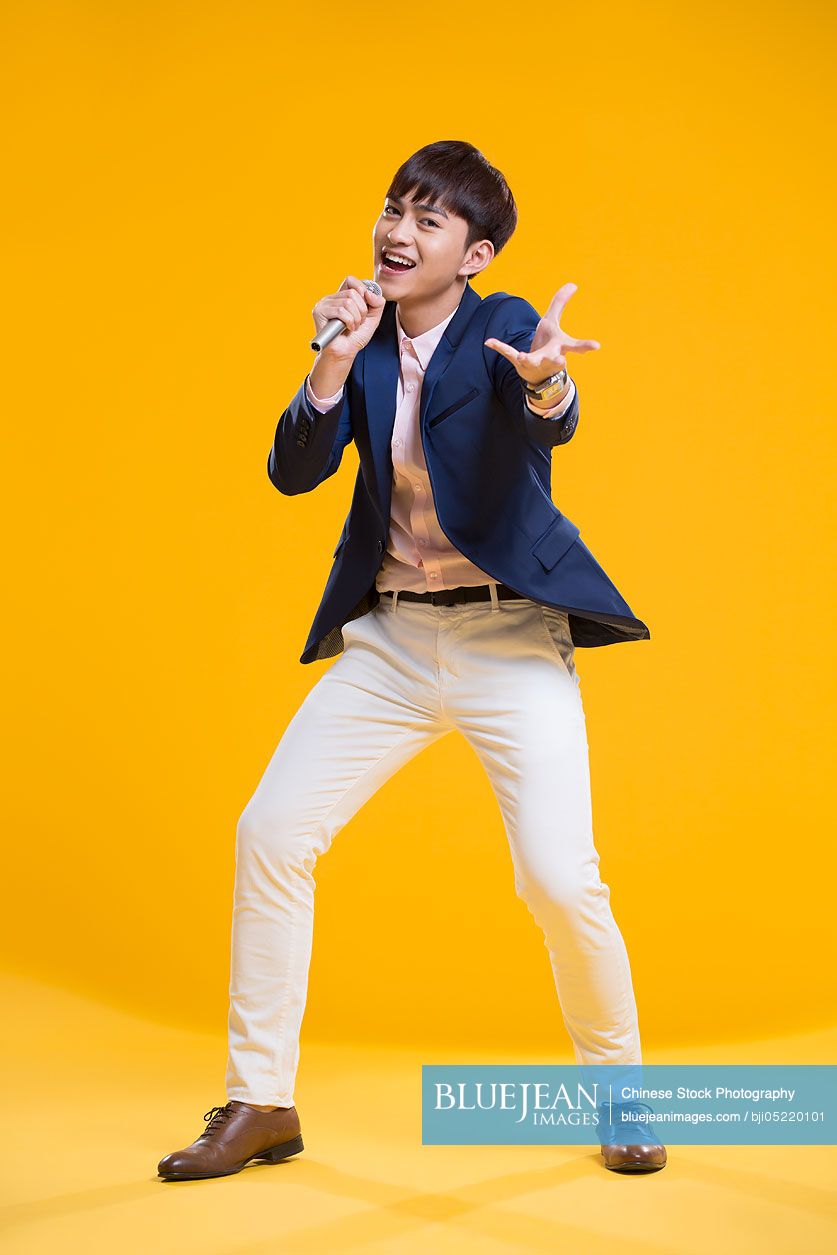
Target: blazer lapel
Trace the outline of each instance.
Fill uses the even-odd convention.
[[[395,417],[400,360],[396,337],[395,302],[387,302],[380,324],[363,353],[363,385],[370,441],[377,482],[377,497],[382,507],[382,519],[388,523],[391,505],[392,471],[391,442]],[[423,431],[432,415],[433,392],[448,366],[470,320],[483,299],[467,284],[456,312],[448,324],[430,360],[422,382],[419,421]]]

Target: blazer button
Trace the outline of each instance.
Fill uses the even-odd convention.
[[[298,447],[304,447],[306,443],[305,439],[300,438],[298,439],[297,439],[296,443]]]

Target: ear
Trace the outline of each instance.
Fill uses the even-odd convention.
[[[467,277],[473,278],[489,265],[494,256],[494,248],[490,240],[486,239],[472,245],[466,252],[467,264],[472,266],[476,265],[477,269]]]

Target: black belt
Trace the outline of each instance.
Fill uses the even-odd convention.
[[[434,605],[448,605],[464,602],[487,601],[491,600],[490,585],[480,585],[478,586],[462,586],[457,588],[419,593],[411,590],[398,590],[398,602],[402,600],[428,602]],[[496,586],[498,599],[527,599],[524,595],[498,582]],[[385,595],[392,597],[394,590],[386,590]]]

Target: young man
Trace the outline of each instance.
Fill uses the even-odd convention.
[[[355,440],[360,460],[352,505],[334,554],[335,562],[300,661],[339,657],[310,692],[289,724],[237,826],[226,1104],[207,1113],[208,1126],[193,1144],[162,1159],[157,1170],[169,1180],[237,1173],[250,1159],[278,1161],[304,1148],[293,1096],[312,945],[315,863],[341,829],[388,778],[426,746],[456,728],[473,744],[498,797],[512,852],[516,889],[545,933],[564,1019],[579,1063],[640,1064],[641,1048],[628,956],[599,873],[593,836],[586,728],[573,650],[650,637],[580,538],[578,528],[551,502],[551,448],[569,442],[578,423],[578,390],[566,374],[566,353],[596,351],[597,341],[573,339],[559,325],[575,284],[561,286],[542,319],[526,300],[500,292],[481,299],[468,284],[507,243],[518,221],[514,200],[503,176],[469,143],[445,140],[419,149],[396,173],[373,233],[374,271],[382,296],[353,276],[313,308],[316,331],[338,317],[347,329],[327,345],[279,421],[267,464],[270,481],[287,496],[310,491],[336,472],[348,441]],[[665,1151],[646,1127],[627,1123],[618,1138],[600,1136],[606,1165],[617,1170],[656,1170],[665,1164]]]

